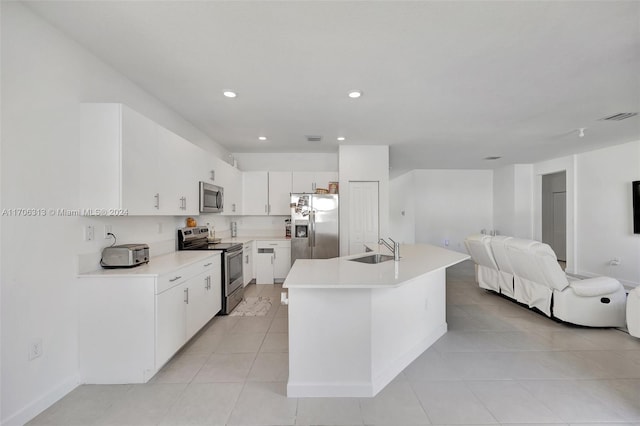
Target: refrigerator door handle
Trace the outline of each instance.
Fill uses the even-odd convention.
[[[310,212],[309,219],[310,217],[309,224],[310,228],[309,243],[311,247],[315,247],[315,230],[316,232],[315,223],[315,210],[311,209]]]

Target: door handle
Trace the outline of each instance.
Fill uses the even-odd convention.
[[[158,193],[157,192],[154,196],[156,202],[154,206],[157,209],[159,209],[160,204],[159,200],[160,198],[160,194]]]
[[[189,290],[187,287],[184,291],[185,297],[184,302],[187,304],[189,304]]]

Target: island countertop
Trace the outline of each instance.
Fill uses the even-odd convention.
[[[426,244],[400,245],[400,261],[391,260],[375,264],[369,264],[348,260],[365,256],[376,252],[363,253],[330,259],[298,259],[292,267],[283,285],[284,288],[374,288],[397,287],[410,280],[431,272],[448,267],[470,258],[470,255]],[[384,254],[390,254],[385,250],[380,250]]]

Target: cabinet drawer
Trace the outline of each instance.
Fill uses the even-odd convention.
[[[290,248],[291,244],[290,240],[266,240],[264,241],[258,241],[257,244],[257,248]]]
[[[159,276],[156,287],[156,294],[159,294],[175,286],[180,284],[193,277],[203,272],[213,269],[217,266],[220,267],[220,260],[219,255],[214,255],[205,259],[204,259],[190,265],[185,266],[169,273],[165,274]]]

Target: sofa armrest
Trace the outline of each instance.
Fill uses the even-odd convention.
[[[592,297],[608,295],[617,292],[623,288],[620,282],[614,278],[602,276],[575,281],[569,281],[569,287],[573,290],[576,295],[584,297]]]

